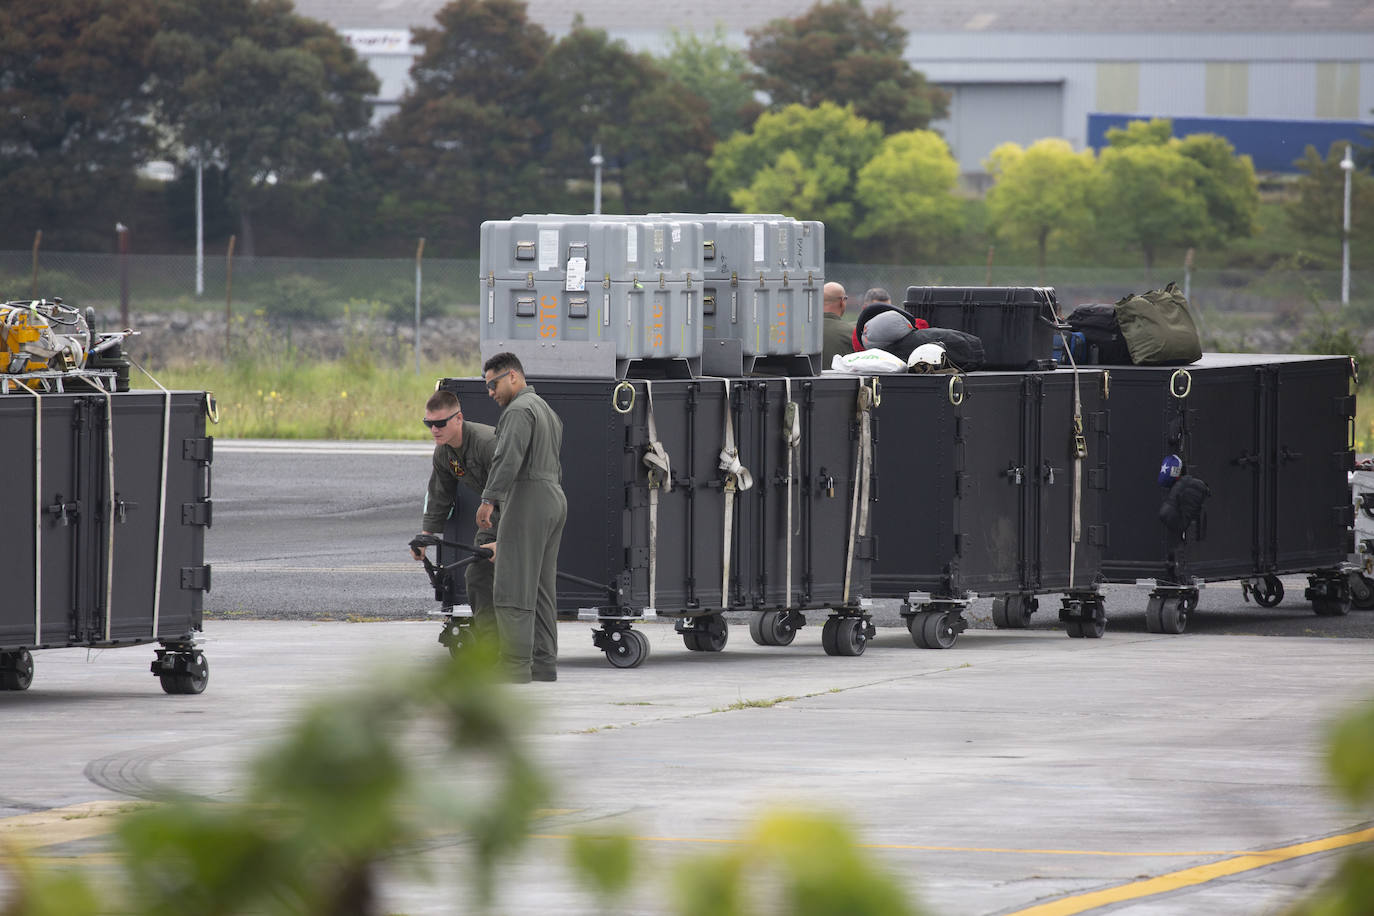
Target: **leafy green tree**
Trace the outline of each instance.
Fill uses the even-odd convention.
[[[906,263],[932,257],[942,241],[956,235],[962,224],[961,204],[954,195],[959,175],[958,165],[942,137],[930,130],[913,130],[890,135],[884,139],[876,155],[859,170],[856,185],[856,195],[866,214],[855,233],[860,238],[877,240],[886,250],[886,255],[894,262]]]
[[[95,0],[8,0],[0,6],[0,194],[5,214],[0,231],[0,245],[27,248],[36,230],[44,230],[47,242],[66,247],[107,248],[113,241],[116,221],[130,222],[129,209],[137,166],[151,158],[154,138],[147,123],[148,99],[143,87],[147,76],[149,43],[159,24],[153,0],[129,0],[118,5]]]
[[[845,251],[846,241],[856,227],[857,214],[853,202],[858,171],[875,155],[882,141],[881,127],[856,115],[852,107],[824,102],[814,109],[795,104],[760,116],[749,133],[739,133],[716,145],[709,161],[712,193],[728,196],[736,207],[756,212],[782,212],[801,219],[818,219],[826,222],[828,258]]]
[[[797,18],[774,20],[750,32],[749,58],[759,69],[753,83],[769,95],[774,110],[793,104],[814,107],[825,101],[852,105],[859,116],[881,124],[885,132],[926,128],[931,120],[947,116],[948,94],[928,83],[923,74],[912,69],[903,57],[908,33],[897,23],[898,13],[889,5],[866,11],[859,0],[838,0],[828,4],[819,2]]]
[[[1204,234],[1208,224],[1206,200],[1198,189],[1201,167],[1193,160],[1183,156],[1173,146],[1140,145],[1108,146],[1100,154],[1094,182],[1094,198],[1097,224],[1101,233],[1138,248],[1142,252],[1148,278],[1158,253],[1164,249],[1181,247]]]
[[[383,188],[382,219],[397,235],[459,241],[460,247],[474,248],[480,222],[534,209],[548,194],[538,147],[542,132],[538,114],[537,71],[553,43],[545,31],[527,19],[525,4],[516,0],[454,0],[436,14],[438,28],[415,30],[414,41],[425,49],[411,69],[412,83],[397,114],[385,121],[373,148]]]
[[[1339,164],[1345,153],[1346,142],[1332,143],[1324,159],[1310,144],[1296,164],[1303,175],[1295,182],[1295,196],[1285,207],[1294,228],[1310,238],[1340,241],[1343,232],[1345,175]],[[1356,169],[1351,175],[1351,236],[1352,260],[1357,259],[1359,251],[1374,237],[1374,177]]]
[[[694,94],[686,92],[646,54],[633,53],[621,40],[611,41],[603,30],[585,28],[578,18],[572,30],[550,49],[539,72],[540,121],[547,132],[547,171],[564,182],[585,181],[590,175],[589,158],[600,143],[609,177],[618,183],[624,213],[693,209],[706,192],[705,163],[712,145],[707,102]],[[590,190],[580,195],[583,209],[590,210]]]
[[[159,0],[162,22],[153,41],[151,54],[152,90],[159,123],[171,132],[178,158],[218,163],[226,172],[228,197],[240,215],[242,252],[250,256],[254,251],[252,213],[272,192],[274,184],[309,183],[345,172],[353,160],[351,138],[365,129],[370,115],[366,99],[379,88],[371,71],[329,25],[295,15],[290,0]]]
[[[755,98],[750,79],[752,68],[746,53],[728,44],[723,27],[718,24],[710,37],[674,30],[669,34],[669,52],[658,60],[659,65],[669,75],[707,103],[712,139],[718,141],[749,128],[762,110]]]
[[[1148,121],[1140,120],[1131,121],[1123,128],[1110,128],[1106,133],[1106,138],[1110,146],[1119,148],[1138,145],[1153,146],[1165,146],[1173,139],[1172,119],[1154,118]]]
[[[989,224],[996,237],[1006,240],[1034,239],[1037,249],[1037,264],[1043,283],[1049,243],[1053,239],[1071,239],[1091,225],[1090,194],[1095,157],[1091,150],[1076,152],[1066,140],[1046,137],[1023,149],[1016,143],[1004,143],[992,151],[985,165],[996,181],[985,197]]]

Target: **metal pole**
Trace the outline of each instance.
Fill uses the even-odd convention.
[[[1194,249],[1190,247],[1185,254],[1184,263],[1184,279],[1183,294],[1185,298],[1191,300],[1191,275],[1194,262]],[[1193,313],[1196,314],[1196,309]]]
[[[604,162],[601,152],[601,146],[597,143],[594,155],[590,161],[594,168],[594,199],[593,214],[601,215],[602,185],[602,166]]]
[[[1344,172],[1344,200],[1342,250],[1343,256],[1342,266],[1341,299],[1342,307],[1349,304],[1350,266],[1349,244],[1351,225],[1351,194],[1352,176],[1354,165],[1351,146],[1347,144],[1344,158],[1339,165]]]
[[[31,290],[31,299],[38,299],[38,274],[39,252],[42,236],[42,230],[37,230],[35,236],[32,251],[32,267]]]
[[[421,343],[420,328],[421,320],[422,258],[425,240],[422,236],[418,243],[415,262],[415,301],[414,324],[414,350],[415,370],[416,376],[420,374]]]
[[[196,166],[196,195],[195,208],[196,230],[196,263],[195,292],[197,297],[203,296],[204,290],[204,243],[203,220],[203,163],[197,151]]]
[[[131,327],[129,315],[128,251],[128,228],[121,221],[115,225],[118,238],[119,258],[120,298],[121,327],[127,329]]]
[[[232,320],[232,262],[236,240],[236,235],[231,235],[228,243],[226,255],[226,280],[225,337],[225,358],[229,359],[230,351]]]

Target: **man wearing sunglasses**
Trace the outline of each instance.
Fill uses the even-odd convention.
[[[500,353],[488,359],[482,368],[489,394],[503,409],[495,431],[495,452],[477,516],[478,529],[491,529],[498,508],[503,519],[499,553],[495,558],[494,596],[502,662],[507,679],[516,682],[556,680],[557,651],[556,573],[559,547],[568,509],[561,485],[562,420],[526,381],[521,363],[513,353]]]
[[[486,486],[496,447],[495,429],[489,425],[464,421],[459,400],[451,391],[437,391],[427,400],[423,421],[435,444],[431,472],[423,511],[422,528],[423,533],[441,535],[457,501],[457,488],[461,482],[479,497]],[[465,567],[465,580],[468,599],[473,611],[473,636],[482,641],[494,641],[497,637],[496,615],[493,597],[494,564],[488,559],[477,559]],[[496,541],[497,514],[493,510],[490,528],[479,528],[474,540],[475,546],[489,546]],[[424,553],[411,549],[412,557],[419,562]]]

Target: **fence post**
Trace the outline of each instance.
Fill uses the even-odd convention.
[[[425,240],[422,236],[418,243],[415,262],[415,277],[414,348],[415,370],[416,375],[420,375],[421,343],[420,339],[422,274],[421,264]]]
[[[42,237],[42,229],[36,231],[32,251],[31,299],[38,299],[37,289],[38,263],[39,249]]]
[[[128,239],[129,229],[121,222],[117,222],[116,230],[118,237],[119,263],[121,328],[131,328],[129,313],[128,254]]]
[[[232,321],[232,262],[236,239],[236,235],[231,235],[228,242],[226,258],[226,298],[225,319],[226,323],[225,332],[225,357],[228,361],[230,354],[230,348]]]
[[[994,246],[990,244],[988,248],[985,278],[985,286],[991,286],[991,276],[994,253]]]

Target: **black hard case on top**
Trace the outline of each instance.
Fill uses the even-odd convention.
[[[933,327],[958,330],[978,336],[983,344],[986,361],[984,369],[1053,369],[1055,365],[1053,353],[1054,333],[1061,323],[1054,288],[1030,287],[912,287],[907,288],[903,307],[917,318],[924,319]]]
[[[158,567],[158,514],[161,492],[164,396],[160,391],[111,393],[112,424],[107,421],[105,396],[52,393],[36,398],[18,392],[0,396],[0,479],[5,480],[5,525],[0,526],[0,555],[9,594],[0,607],[0,650],[188,641],[202,626],[203,592],[209,588],[209,568],[204,561],[204,534],[211,521],[210,474],[213,441],[205,436],[205,393],[172,392],[161,563]],[[35,411],[41,409],[41,461],[35,446]],[[113,500],[111,504],[109,434],[113,427]]]
[[[608,586],[602,590],[561,578],[557,588],[561,614],[594,608],[635,617],[648,607],[669,616],[698,616],[726,610],[775,609],[787,606],[787,546],[792,555],[792,609],[844,604],[851,487],[855,486],[854,418],[858,378],[823,378],[730,380],[728,402],[724,379],[628,381],[534,378],[530,384],[563,420],[563,487],[569,509],[559,556],[559,571]],[[657,435],[670,459],[673,485],[658,495],[655,594],[650,595],[649,487],[643,457],[650,439],[648,419],[651,397]],[[725,492],[718,462],[723,445],[727,403],[741,462],[753,474],[754,486],[734,496],[728,578],[725,566]],[[459,396],[466,420],[496,425],[500,410],[478,378],[449,378],[439,385]],[[781,422],[789,388],[801,414],[801,441],[794,453],[792,539],[787,539],[787,450]],[[447,533],[451,539],[471,544],[476,497],[463,488]],[[851,604],[868,593],[868,537],[859,542],[849,584]],[[461,578],[454,576],[443,602],[455,605],[465,600]],[[456,552],[440,551],[445,564],[458,559]]]
[[[1077,371],[1084,448],[1079,489],[1079,541],[1073,545],[1074,466],[1078,434],[1074,420],[1074,372],[992,372],[963,375],[896,375],[882,378],[882,398],[876,414],[876,483],[872,522],[875,546],[871,588],[875,596],[905,598],[916,592],[936,598],[1094,590],[1108,531],[1102,514],[1107,483],[1108,417],[1101,370]]]
[[[1229,579],[1337,568],[1352,550],[1353,512],[1347,474],[1354,464],[1352,364],[1348,357],[1209,353],[1187,367],[1114,367],[1111,371],[1111,401],[1114,415],[1111,478],[1107,511],[1113,525],[1111,542],[1103,558],[1103,573],[1108,581],[1127,582],[1148,579],[1185,584],[1191,579]],[[1185,472],[1202,480],[1211,491],[1200,520],[1191,527],[1181,548],[1173,544],[1157,515],[1167,492],[1157,483],[1162,458],[1173,453],[1183,459]]]

